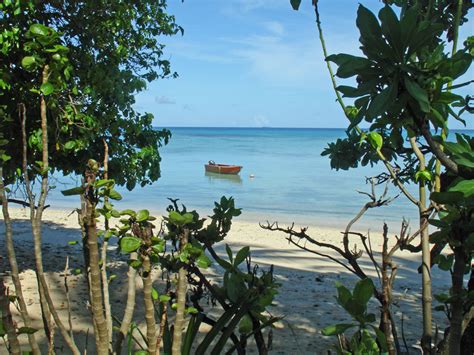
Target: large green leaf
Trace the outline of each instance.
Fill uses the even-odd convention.
[[[137,222],[144,222],[144,221],[148,220],[149,216],[150,216],[149,211],[145,209],[146,210],[141,210],[137,212],[136,218]]]
[[[301,0],[290,0],[290,3],[293,9],[297,11],[298,10],[301,3]]]
[[[40,24],[32,24],[29,29],[30,33],[36,36],[49,36],[53,33],[52,29],[44,25]]]
[[[86,190],[82,187],[75,187],[70,189],[61,191],[61,193],[65,196],[79,195],[83,193]]]
[[[121,200],[122,198],[121,194],[117,192],[118,191],[112,189],[112,190],[109,191],[108,196],[110,198],[116,200]]]
[[[458,203],[462,200],[463,196],[463,192],[434,192],[430,194],[430,199],[435,202],[441,204],[454,204]]]
[[[379,150],[382,148],[383,144],[383,138],[379,133],[374,131],[375,132],[370,132],[367,136],[367,138],[372,147],[373,147],[377,150]]]
[[[346,303],[352,298],[352,295],[349,289],[348,289],[343,285],[339,282],[334,283],[338,293],[338,295],[337,300],[340,305],[345,308]]]
[[[40,90],[43,95],[47,96],[53,93],[55,88],[54,87],[50,82],[46,82],[41,85]]]
[[[122,251],[126,253],[130,253],[135,251],[140,247],[142,242],[141,239],[134,237],[122,237],[120,241],[120,247]]]
[[[250,250],[251,249],[247,246],[246,246],[239,250],[235,257],[234,264],[234,266],[237,266],[242,263],[249,254]]]
[[[378,116],[384,112],[388,111],[390,106],[393,102],[396,97],[397,91],[398,81],[396,85],[390,84],[377,95],[371,102],[367,110],[366,115],[369,118],[374,118]]]
[[[402,61],[403,57],[403,45],[401,41],[401,31],[400,24],[396,15],[390,6],[387,5],[381,9],[379,13],[379,18],[381,21],[381,26],[382,32],[390,44],[397,54],[399,60]]]
[[[33,56],[26,56],[22,59],[21,63],[23,67],[24,68],[28,70],[32,69],[33,68],[37,65],[36,58]]]
[[[463,180],[457,183],[453,186],[449,188],[448,192],[461,192],[464,196],[465,197],[469,197],[474,195],[474,179],[470,180]]]
[[[374,291],[374,285],[371,279],[370,278],[366,278],[357,282],[353,291],[353,295],[354,299],[363,304],[366,305],[372,296]]]
[[[414,81],[408,78],[405,78],[405,86],[410,95],[417,101],[422,111],[427,113],[430,112],[430,105],[428,97],[427,92],[422,88]]]

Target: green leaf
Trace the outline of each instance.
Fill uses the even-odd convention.
[[[396,94],[396,88],[397,85],[389,85],[376,96],[372,99],[370,104],[367,110],[366,116],[369,118],[374,118],[378,116],[384,112],[388,111],[389,105],[394,101]]]
[[[197,258],[196,263],[200,268],[208,268],[211,264],[211,260],[203,253]]]
[[[65,196],[79,195],[83,193],[84,193],[85,189],[82,187],[77,187],[70,189],[61,191],[61,193]]]
[[[330,336],[339,335],[345,332],[346,330],[356,326],[355,324],[335,324],[337,325],[332,325],[325,327],[321,330],[321,333],[325,336]]]
[[[29,70],[33,68],[37,64],[36,62],[36,58],[33,56],[26,56],[22,59],[21,64],[24,69],[25,69]]]
[[[130,209],[127,209],[122,211],[121,210],[120,215],[124,216],[122,215],[127,215],[131,217],[135,217],[136,216],[136,212]]]
[[[171,299],[171,297],[170,296],[165,294],[166,295],[160,295],[159,298],[160,302],[165,303],[169,302]]]
[[[290,3],[293,9],[293,10],[297,11],[298,10],[301,3],[301,0],[290,0]]]
[[[54,87],[51,83],[47,82],[45,83],[43,83],[40,88],[41,93],[45,96],[47,96],[54,92]]]
[[[367,138],[372,147],[373,147],[378,150],[380,150],[382,147],[383,143],[383,139],[381,135],[377,132],[370,132],[367,136]]]
[[[430,171],[428,170],[420,170],[422,171],[417,171],[415,174],[415,181],[417,182],[421,180],[422,181],[432,181],[432,175]]]
[[[387,5],[381,9],[379,13],[379,18],[381,21],[382,27],[381,25],[382,32],[397,54],[399,60],[402,61],[403,57],[403,45],[401,41],[401,30],[399,22],[397,17],[393,10],[390,6]]]
[[[470,180],[463,180],[457,183],[453,186],[448,189],[449,192],[461,192],[466,198],[471,196],[474,195],[474,179]]]
[[[357,282],[353,291],[353,295],[354,299],[364,305],[366,305],[372,296],[374,291],[374,286],[372,281],[370,278],[366,278]]]
[[[339,304],[345,308],[346,303],[352,298],[352,295],[350,291],[344,286],[341,283],[337,282],[335,284],[338,294],[337,300]]]
[[[122,251],[126,253],[130,253],[135,251],[140,247],[142,242],[141,239],[134,237],[122,237],[120,241],[120,247]]]
[[[153,300],[155,301],[159,299],[159,295],[157,290],[156,289],[152,287],[151,294]]]
[[[67,150],[73,150],[76,146],[76,141],[72,140],[74,141],[69,141],[64,144],[64,148]]]
[[[427,113],[430,112],[430,105],[429,101],[428,96],[425,90],[422,88],[415,82],[406,77],[405,80],[405,86],[410,95],[417,101],[422,111]]]
[[[116,200],[121,200],[122,198],[121,194],[117,192],[118,191],[112,189],[112,190],[109,191],[108,196],[110,198]]]
[[[103,179],[95,181],[94,186],[97,188],[104,187],[102,186],[113,187],[115,183],[115,181],[113,179]]]
[[[463,193],[461,192],[434,192],[430,194],[430,199],[435,202],[441,204],[455,204],[459,203],[462,199],[463,197]]]
[[[53,30],[50,28],[41,24],[34,24],[30,26],[29,30],[33,35],[40,36],[49,36],[52,34]]]
[[[78,244],[78,241],[69,241],[68,244],[70,245],[74,245]]]
[[[147,210],[141,210],[137,212],[136,218],[137,222],[142,222],[148,220],[149,216],[149,211]]]
[[[243,316],[239,323],[239,327],[238,330],[240,334],[244,334],[249,333],[252,331],[253,327],[252,321],[250,316],[247,314],[244,316]]]
[[[186,308],[186,313],[191,314],[197,314],[199,313],[198,309],[197,309],[194,307],[191,306]]]
[[[244,261],[245,259],[249,254],[250,250],[249,246],[246,246],[241,249],[240,249],[236,255],[234,262],[234,266],[236,267]]]

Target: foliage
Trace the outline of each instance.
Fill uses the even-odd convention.
[[[474,252],[474,181],[446,174],[444,178],[452,180],[443,192],[432,192],[430,199],[443,207],[439,214],[437,219],[431,219],[430,223],[438,229],[430,237],[432,243],[448,245],[453,252],[457,250],[462,261],[463,268],[466,274],[471,271],[471,265]],[[466,135],[456,134],[457,142],[446,142],[446,149],[451,158],[461,165],[468,167],[474,167],[474,138]],[[450,313],[451,304],[457,297],[461,297],[465,309],[470,309],[474,303],[473,289],[468,291],[463,289],[460,295],[456,295],[452,289],[449,295],[444,294],[434,296],[442,305],[436,308]],[[440,254],[435,257],[433,261],[441,269],[453,273],[453,265],[455,261],[455,253],[447,255]]]
[[[213,247],[225,238],[232,225],[232,218],[241,214],[241,210],[235,207],[234,199],[223,196],[220,201],[215,203],[214,213],[207,224],[196,211],[188,212],[185,206],[179,207],[175,199],[168,208],[168,216],[164,218],[166,229],[153,234],[155,217],[151,216],[148,210],[135,211],[128,209],[119,212],[108,202],[95,210],[107,219],[115,218],[119,219],[119,224],[101,233],[104,239],[118,236],[120,251],[126,254],[135,253],[136,257],[128,263],[145,277],[152,271],[143,267],[145,258],[152,260],[152,267],[158,267],[162,269],[167,280],[165,290],[153,289],[151,294],[155,304],[155,309],[161,322],[164,349],[171,349],[173,325],[168,322],[167,309],[176,309],[176,293],[172,281],[181,267],[186,268],[188,281],[191,286],[187,298],[186,312],[190,317],[183,343],[183,354],[189,354],[193,342],[202,322],[209,324],[213,327],[200,343],[196,345],[196,354],[203,354],[216,340],[212,353],[220,353],[230,337],[234,343],[235,349],[243,346],[234,333],[238,330],[241,338],[247,338],[261,333],[263,328],[271,326],[278,318],[266,316],[266,310],[271,305],[279,285],[274,280],[272,267],[269,271],[259,270],[258,266],[252,266],[249,246],[242,248],[234,256],[230,247],[226,245],[227,260],[218,256]],[[97,203],[105,196],[112,198],[115,193],[113,180],[96,180],[93,187],[95,192],[93,198]],[[206,292],[213,299],[218,301],[223,310],[222,315],[215,320],[205,313],[200,303],[206,296]],[[211,257],[224,271],[222,285],[212,284],[202,272],[212,264]],[[63,191],[63,195],[74,195],[87,193],[88,186]],[[179,240],[185,229],[189,231],[189,240],[183,249],[179,249]],[[244,260],[246,265],[242,271]]]
[[[159,36],[175,34],[182,30],[175,22],[174,17],[166,14],[166,1],[146,1],[126,3],[120,1],[104,2],[88,1],[42,2],[13,0],[0,4],[0,24],[4,30],[0,36],[2,60],[0,64],[0,112],[3,129],[13,134],[4,149],[12,156],[5,165],[5,177],[12,183],[16,169],[21,163],[21,138],[18,116],[18,104],[25,104],[27,111],[27,134],[30,144],[29,161],[37,161],[41,150],[37,138],[39,134],[39,123],[36,118],[39,111],[38,93],[45,95],[48,103],[50,152],[54,152],[51,158],[51,168],[66,173],[80,173],[90,156],[103,157],[103,140],[107,140],[110,150],[109,172],[116,178],[116,183],[132,188],[138,183],[142,185],[155,181],[160,175],[158,147],[167,142],[170,135],[169,131],[157,131],[152,126],[153,115],[138,113],[133,107],[135,102],[134,95],[146,88],[146,83],[156,79],[177,75],[170,71],[170,63],[162,58],[164,46],[157,41]],[[41,70],[36,70],[45,64],[52,66],[65,65],[60,76],[53,78],[39,91]]]
[[[336,300],[353,319],[354,323],[330,325],[322,329],[322,334],[326,336],[337,336],[339,337],[352,328],[357,328],[357,330],[351,338],[349,342],[345,341],[340,341],[338,349],[338,353],[343,354],[378,354],[387,352],[387,347],[385,337],[382,331],[379,330],[377,326],[373,324],[376,320],[375,315],[367,312],[367,306],[374,292],[374,286],[370,278],[358,280],[352,292],[340,283],[336,283],[338,294]]]

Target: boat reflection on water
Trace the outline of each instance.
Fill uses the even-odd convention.
[[[231,183],[238,184],[242,184],[242,178],[239,176],[241,175],[223,174],[216,173],[205,171],[205,175],[211,183],[214,182],[221,182],[219,181],[225,182],[227,181]]]

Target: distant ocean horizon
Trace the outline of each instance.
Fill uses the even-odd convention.
[[[148,209],[157,215],[166,214],[167,198],[177,198],[190,210],[195,209],[205,216],[211,214],[214,204],[221,196],[234,197],[236,206],[243,209],[240,219],[255,221],[280,221],[286,223],[294,222],[305,225],[321,225],[341,228],[355,216],[369,198],[356,191],[370,191],[370,185],[366,184],[366,178],[384,172],[383,166],[361,167],[344,171],[331,170],[329,158],[320,156],[327,144],[345,136],[345,128],[296,128],[274,127],[255,128],[207,127],[166,127],[173,133],[169,143],[160,149],[162,177],[156,182],[143,188],[137,187],[132,193],[123,188],[119,189],[124,199],[116,204],[118,208]],[[385,221],[398,229],[403,218],[416,221],[417,210],[404,196],[400,196],[388,206],[369,210],[360,224],[365,227],[373,226],[379,229]],[[204,165],[211,160],[217,163],[241,165],[243,168],[238,176],[228,176],[205,173]],[[79,205],[76,197],[62,197],[58,188],[50,193],[49,202],[53,208],[73,208]],[[394,186],[390,184],[388,195],[394,197],[400,193]],[[378,190],[381,194],[385,186],[378,186]],[[472,130],[457,131],[472,134]],[[71,186],[78,182],[69,179]],[[408,187],[416,194],[415,186]]]

